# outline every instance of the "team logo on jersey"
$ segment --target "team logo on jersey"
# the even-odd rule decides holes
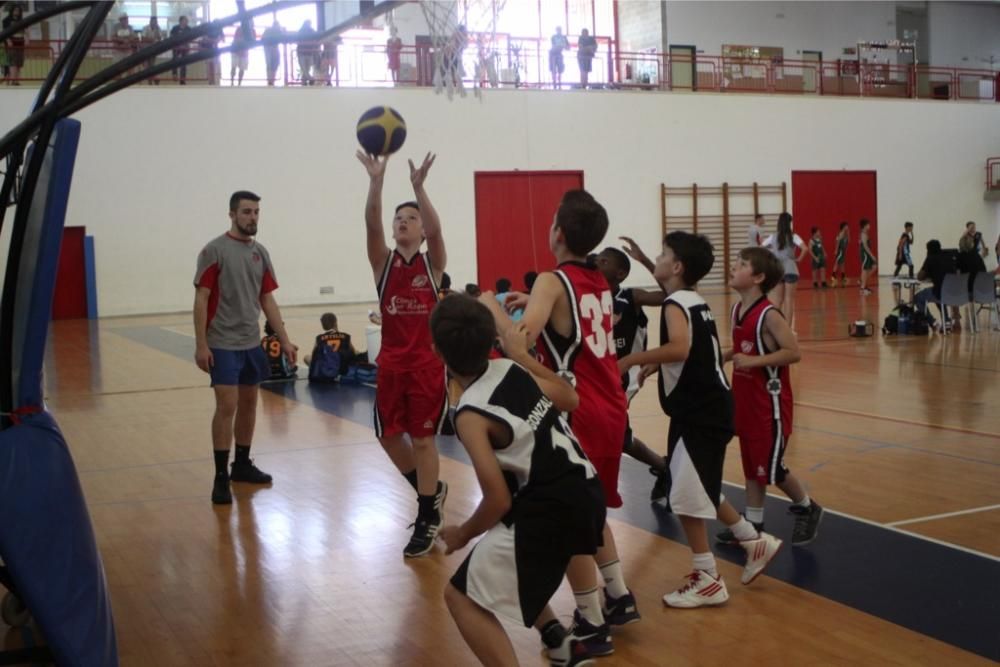
[[[776,378],[770,378],[767,383],[766,388],[769,394],[776,396],[780,395],[782,388],[782,384],[780,379]]]
[[[754,345],[750,340],[745,340],[741,342],[741,351],[746,354],[752,353],[754,349]]]
[[[255,252],[253,253],[252,254],[252,260],[255,262],[259,262],[261,258],[259,254]]]
[[[428,307],[417,299],[410,297],[397,296],[391,297],[386,307],[386,312],[391,315],[404,315],[425,314],[429,311]]]
[[[393,266],[394,268],[398,268],[402,266],[402,259],[398,257],[394,260]]]
[[[410,285],[414,288],[422,288],[428,285],[428,277],[424,275],[416,275],[412,280]]]

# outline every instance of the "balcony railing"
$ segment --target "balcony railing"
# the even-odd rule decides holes
[[[1000,102],[1000,72],[959,68],[859,63],[855,60],[809,61],[782,59],[741,59],[707,55],[683,56],[652,52],[618,52],[610,39],[598,37],[599,49],[588,80],[591,88],[608,88],[738,93],[820,95],[989,102]],[[433,84],[434,56],[431,47],[405,46],[401,54],[401,64],[395,79],[389,69],[385,46],[370,39],[346,39],[338,46],[336,61],[328,72],[313,72],[312,84],[351,87],[429,86]],[[554,83],[548,69],[548,40],[498,35],[489,54],[478,51],[473,36],[462,55],[464,85],[492,85],[522,88],[552,88]],[[65,44],[56,40],[28,44],[21,80],[28,83],[42,81]],[[231,55],[227,53],[187,68],[186,83],[230,85]],[[94,42],[78,76],[88,77],[127,54],[110,42]],[[297,45],[282,44],[276,86],[304,85]],[[249,51],[249,66],[242,85],[266,85],[264,53],[260,46]],[[579,70],[574,46],[564,57],[565,65],[561,88],[579,87]],[[161,83],[179,82],[177,77],[161,77]]]

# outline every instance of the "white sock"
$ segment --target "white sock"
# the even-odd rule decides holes
[[[739,521],[729,527],[738,541],[745,541],[758,539],[759,536],[757,531],[751,523],[746,519],[741,517]]]
[[[800,501],[792,504],[805,508],[808,508],[811,504],[811,500],[808,494],[805,494],[804,498]]]
[[[578,608],[582,616],[590,623],[596,626],[600,626],[604,624],[604,618],[599,595],[597,587],[588,591],[580,592],[574,591],[574,597]]]
[[[753,507],[747,506],[745,512],[745,518],[752,523],[761,524],[764,520],[764,507]]]
[[[621,564],[619,560],[615,560],[598,566],[598,568],[604,581],[607,593],[614,598],[619,598],[628,593],[628,589],[625,585]]]
[[[695,570],[703,571],[715,578],[718,578],[718,574],[715,557],[710,551],[705,553],[697,553],[693,554],[693,566]]]

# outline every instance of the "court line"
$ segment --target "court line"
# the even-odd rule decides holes
[[[824,512],[843,517],[855,521],[884,529],[888,531],[898,533],[942,546],[960,551],[995,562],[1000,563],[1000,557],[956,544],[944,541],[897,527],[891,523],[881,523],[844,512],[823,507]],[[790,505],[791,501],[785,496],[769,492],[766,496]],[[729,482],[724,480],[722,484],[743,490],[745,485]]]
[[[887,448],[894,448],[917,452],[931,455],[940,456],[981,464],[1000,467],[1000,462],[997,462],[928,449],[903,444],[891,443],[855,435],[798,425],[794,429],[825,434],[871,444],[876,446],[863,451],[870,451]]]
[[[982,368],[975,366],[965,366],[953,364],[932,362],[919,359],[907,359],[913,363],[932,367],[947,368],[984,372],[992,374],[999,374],[1000,370],[993,368]],[[853,354],[852,358],[867,360],[878,360],[880,355],[861,354]],[[819,349],[809,350],[814,353],[827,355],[840,354],[839,352],[829,352]]]
[[[895,527],[908,524],[937,520],[997,509],[1000,509],[1000,504],[993,504],[995,505],[985,506],[952,512],[926,516],[891,522],[884,525]]]
[[[1000,439],[1000,434],[959,427],[912,420],[847,409],[805,402],[795,401],[796,406],[855,416],[859,416],[881,421],[887,421],[904,424],[911,426],[922,426],[934,429],[951,431],[966,434],[977,435],[994,439]]]

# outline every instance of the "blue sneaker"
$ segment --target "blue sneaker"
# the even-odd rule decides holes
[[[609,595],[605,589],[604,613],[606,624],[611,627],[627,625],[638,621],[642,618],[637,610],[636,601],[633,594],[629,591],[624,595],[618,598],[614,598]]]
[[[579,642],[586,648],[587,654],[594,657],[611,655],[614,651],[609,626],[607,622],[599,626],[595,626],[585,619],[577,608],[574,612],[573,624],[568,635]]]
[[[596,662],[588,652],[583,643],[572,635],[567,634],[564,638],[562,644],[558,647],[548,650],[548,656],[551,667],[583,667],[595,664]]]

